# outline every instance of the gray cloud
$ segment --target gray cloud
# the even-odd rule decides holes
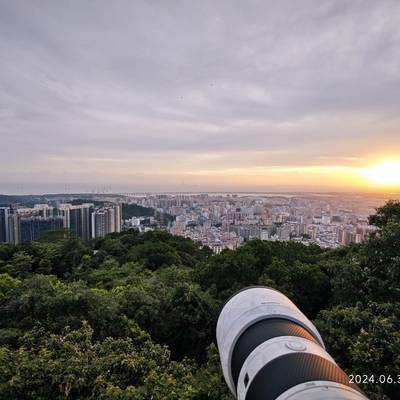
[[[280,165],[356,164],[371,157],[400,153],[399,117],[400,87],[400,4],[397,0],[272,1],[204,1],[200,2],[172,1],[102,1],[0,0],[0,168],[3,172],[0,182],[49,182],[103,183],[115,179],[127,188],[134,187],[138,174],[152,173],[152,185],[166,182],[160,171],[169,171],[171,182],[179,182],[181,172],[236,167],[245,168]],[[121,171],[121,162],[130,163],[131,175]]]

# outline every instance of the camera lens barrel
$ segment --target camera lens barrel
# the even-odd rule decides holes
[[[342,400],[363,400],[367,399],[361,390],[354,384],[349,382],[349,378],[326,351],[323,341],[318,331],[309,319],[284,295],[278,291],[267,287],[250,287],[239,291],[226,302],[220,314],[217,325],[217,341],[224,378],[233,395],[239,400],[312,400],[317,399]]]

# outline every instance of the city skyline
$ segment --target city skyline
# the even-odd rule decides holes
[[[0,193],[11,194],[106,191],[110,192],[161,191],[289,191],[400,192],[400,31],[400,3],[396,1],[305,1],[300,4],[292,1],[205,2],[197,3],[171,2],[119,1],[112,4],[106,1],[74,3],[45,1],[15,2],[0,0],[0,150]]]
[[[365,241],[376,231],[376,226],[369,224],[369,217],[388,200],[386,196],[377,194],[362,195],[338,193],[322,194],[303,193],[299,194],[235,193],[187,193],[151,194],[93,194],[88,196],[61,194],[40,197],[28,196],[7,199],[10,203],[0,207],[0,242],[20,243],[32,240],[39,240],[48,235],[71,235],[79,237],[85,243],[92,239],[103,237],[110,233],[132,230],[143,232],[155,230],[166,230],[173,235],[187,237],[208,247],[217,253],[225,249],[234,250],[253,238],[265,241],[293,241],[308,245],[315,244],[324,248],[335,248]],[[0,196],[3,200],[7,200],[6,196]]]

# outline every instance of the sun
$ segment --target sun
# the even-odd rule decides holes
[[[393,186],[400,185],[400,161],[387,161],[370,168],[366,169],[366,175],[369,180],[374,183],[379,185],[386,186]]]

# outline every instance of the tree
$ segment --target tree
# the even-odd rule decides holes
[[[400,314],[398,305],[373,303],[369,303],[366,308],[360,305],[352,307],[336,307],[331,310],[322,311],[319,315],[316,324],[324,340],[328,350],[335,359],[349,374],[370,375],[378,376],[382,375],[396,377],[400,370],[400,358],[398,350],[400,343]],[[397,399],[400,395],[399,385],[381,384],[370,385],[366,384],[362,388],[374,399]]]
[[[211,297],[200,289],[198,285],[183,283],[177,285],[169,294],[165,302],[160,305],[159,324],[157,331],[153,333],[153,337],[157,340],[168,345],[171,349],[174,359],[181,359],[186,356],[200,360],[204,359],[205,355],[205,350],[214,337],[215,311],[214,303]]]
[[[181,264],[181,260],[177,251],[170,245],[166,243],[160,242],[146,242],[133,247],[129,253],[129,261],[141,261],[147,268],[151,270],[155,270],[163,266],[165,266],[177,264]]]
[[[23,277],[27,277],[32,270],[33,264],[33,257],[23,251],[17,251],[13,256],[8,264],[4,266],[4,270],[14,276]]]
[[[22,348],[12,351],[0,347],[0,398],[37,399],[107,399],[128,399],[143,400],[151,398],[156,399],[194,399],[197,391],[193,373],[195,365],[187,361],[180,363],[170,362],[167,348],[153,343],[148,336],[137,328],[132,329],[131,337],[120,339],[108,338],[99,342],[93,341],[93,330],[85,321],[79,330],[71,330],[67,327],[61,335],[48,334],[41,328],[36,328],[24,336]]]
[[[389,200],[385,205],[376,209],[376,214],[369,216],[369,223],[378,227],[381,228],[388,224],[390,222],[396,222],[400,223],[400,201]]]

